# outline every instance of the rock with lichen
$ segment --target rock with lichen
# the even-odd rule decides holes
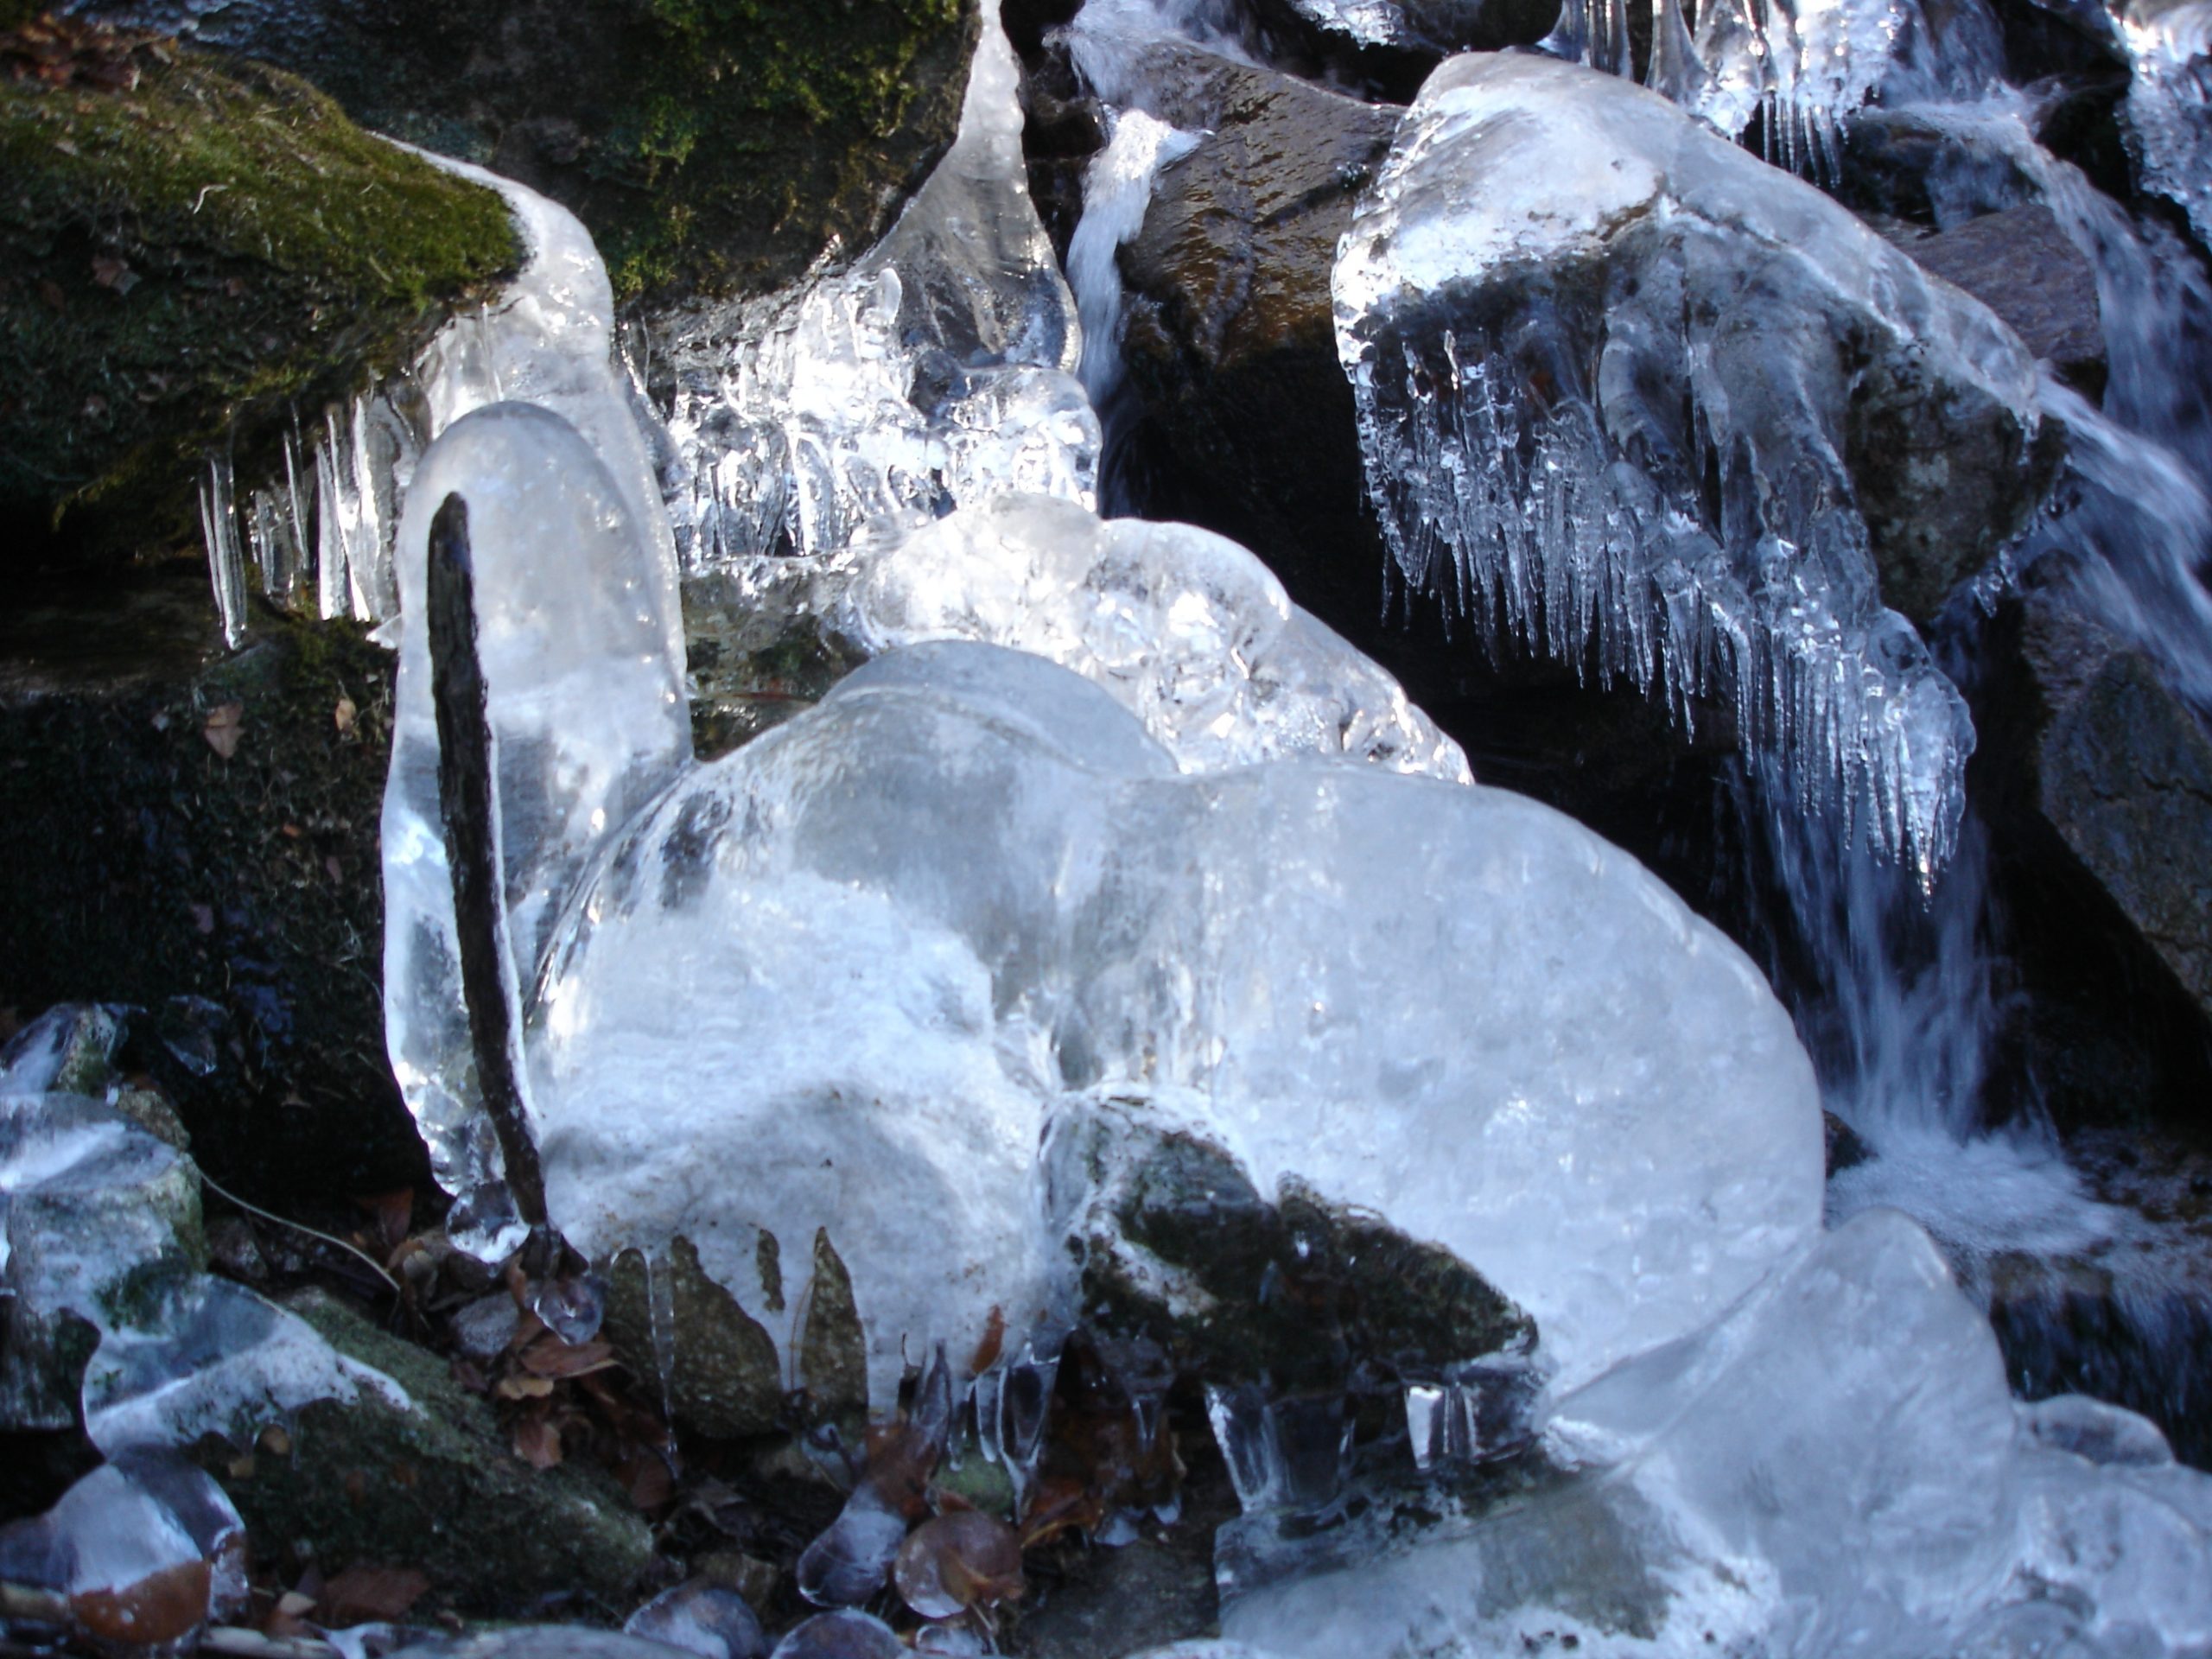
[[[677,291],[757,291],[791,280],[833,244],[854,253],[874,241],[952,140],[977,16],[968,0],[238,0],[213,9],[191,0],[79,0],[75,12],[188,33],[200,42],[283,66],[323,86],[363,124],[512,176],[576,212],[606,256],[619,299]]]
[[[454,308],[487,294],[519,264],[520,248],[505,206],[493,193],[454,179],[359,129],[329,99],[289,74],[179,48],[173,41],[44,20],[0,35],[0,512],[9,523],[11,567],[120,558],[189,538],[195,530],[194,485],[208,453],[232,452],[249,472],[269,461],[289,419],[405,365]]]

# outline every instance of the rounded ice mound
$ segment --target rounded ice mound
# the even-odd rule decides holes
[[[1185,776],[1111,697],[1041,658],[946,641],[887,654],[842,682],[819,707],[683,783],[619,844],[546,965],[531,1059],[550,1208],[558,1224],[594,1255],[680,1236],[788,1354],[801,1345],[782,1281],[760,1271],[763,1234],[791,1264],[823,1233],[844,1262],[868,1338],[874,1397],[887,1401],[906,1356],[973,1351],[996,1324],[1016,1334],[1048,1320],[1056,1301],[1037,1150],[1055,1107],[1105,1094],[1173,1096],[1269,1186],[1289,1176],[1455,1251],[1535,1316],[1559,1379],[1570,1383],[1707,1321],[1819,1229],[1821,1148],[1814,1080],[1786,1017],[1750,963],[1633,861],[1554,812],[1516,796],[1312,759]]]

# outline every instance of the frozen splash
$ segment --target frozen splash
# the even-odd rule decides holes
[[[1846,429],[1867,399],[1929,412],[1999,454],[1983,487],[1999,499],[2014,489],[2037,420],[2033,368],[2016,340],[1980,305],[1937,284],[1823,197],[1688,122],[1653,95],[1546,58],[1475,55],[1449,62],[1426,86],[1341,246],[1334,276],[1339,351],[1355,391],[1367,478],[1392,556],[1413,582],[1452,597],[1484,635],[1522,639],[1605,683],[1624,681],[1660,696],[1685,724],[1712,702],[1732,714],[1738,742],[1774,793],[1859,832],[1926,878],[1948,858],[1963,807],[1963,766],[1974,737],[1962,702],[1905,619],[1884,607]],[[1838,361],[1837,336],[1848,327],[1866,343],[1872,365],[1854,370]]]
[[[2133,60],[2133,77],[2124,108],[2126,124],[2136,143],[2144,184],[2182,206],[2198,241],[2212,248],[2212,4],[2206,0],[2140,0],[2114,8],[2120,35]]]
[[[1094,502],[1100,440],[1096,419],[1074,372],[1083,351],[1075,305],[1027,191],[1016,60],[988,4],[955,144],[884,239],[846,270],[828,269],[780,296],[701,311],[676,326],[671,348],[677,389],[667,426],[674,453],[667,479],[687,571],[728,569],[777,554],[830,555],[849,547],[864,529],[914,525],[1007,489]]]
[[[1831,183],[1840,176],[1844,137],[1852,121],[1871,101],[1928,94],[1971,97],[1997,84],[2002,73],[2002,49],[1994,20],[1980,0],[1927,7],[1918,0],[1714,0],[1690,8],[1681,0],[1650,0],[1644,83],[1734,140],[1756,132],[1765,160],[1799,175]],[[1556,56],[1616,75],[1635,74],[1630,0],[1565,0],[1557,26],[1541,48]]]

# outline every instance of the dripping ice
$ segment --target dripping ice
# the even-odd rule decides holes
[[[1848,826],[1927,879],[1948,857],[1963,807],[1963,767],[1974,739],[1962,702],[1906,620],[1882,606],[1867,535],[1841,464],[1840,405],[1823,402],[1814,364],[1781,378],[1792,352],[1818,354],[1829,307],[1856,308],[2030,432],[2037,421],[2031,365],[1993,317],[1917,270],[1825,200],[1670,114],[1659,100],[1539,59],[1471,56],[1450,62],[1426,86],[1344,238],[1334,274],[1339,351],[1354,387],[1367,475],[1390,553],[1413,582],[1446,594],[1494,646],[1502,636],[1660,696],[1686,725],[1711,701],[1730,709],[1739,744],[1775,794]],[[1484,282],[1513,287],[1545,260],[1595,259],[1608,218],[1648,202],[1692,245],[1752,249],[1789,297],[1766,318],[1765,361],[1734,368],[1717,336],[1670,334],[1661,300],[1628,305],[1529,287],[1528,309],[1497,316],[1473,309]],[[1542,152],[1513,153],[1515,110],[1541,119]],[[1603,344],[1593,379],[1576,365]]]

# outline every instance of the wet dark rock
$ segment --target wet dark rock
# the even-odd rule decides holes
[[[578,1625],[519,1625],[460,1637],[440,1637],[410,1643],[389,1654],[386,1659],[671,1659],[684,1650],[639,1635]]]
[[[873,0],[832,7],[810,0],[713,0],[680,6],[607,0],[244,0],[211,8],[194,0],[77,0],[78,12],[190,32],[197,41],[288,67],[327,90],[365,125],[493,168],[570,207],[592,230],[621,296],[770,289],[798,275],[834,240],[852,252],[871,244],[952,140],[977,22],[965,0]]]
[[[1834,1113],[1823,1111],[1825,1173],[1831,1178],[1866,1161],[1872,1153],[1861,1137]]]
[[[2055,555],[2033,566],[1993,620],[1974,709],[1981,740],[1970,779],[1991,824],[1995,882],[2008,916],[2022,987],[2005,1039],[2005,1057],[2063,1125],[2111,1125],[2162,1121],[2190,1135],[2212,1130],[2203,1103],[2212,1094],[2212,742],[2199,715],[2166,683],[2153,659],[2100,624],[2068,558]]]
[[[687,1580],[649,1601],[626,1621],[623,1632],[696,1654],[702,1659],[764,1659],[769,1646],[758,1618],[744,1597],[734,1590],[702,1578]]]
[[[1224,1386],[1266,1379],[1277,1389],[1340,1390],[1355,1377],[1381,1383],[1402,1376],[1434,1376],[1481,1356],[1523,1352],[1535,1338],[1534,1321],[1447,1250],[1407,1238],[1378,1217],[1332,1205],[1292,1182],[1270,1203],[1229,1153],[1208,1142],[1110,1103],[1084,1122],[1065,1127],[1052,1152],[1055,1191],[1087,1190],[1070,1223],[1071,1246],[1082,1262],[1083,1307],[1088,1323],[1099,1332],[1136,1334],[1160,1345],[1177,1368]]]
[[[57,1001],[92,1001],[136,1007],[120,1069],[151,1074],[176,1103],[200,1162],[218,1182],[289,1212],[302,1192],[328,1198],[428,1185],[423,1153],[390,1074],[383,1042],[378,829],[389,741],[392,660],[350,623],[269,623],[251,649],[218,661],[205,573],[179,569],[54,596],[27,594],[0,626],[0,855],[12,874],[0,887],[0,1004],[28,1014]]]
[[[1921,266],[1979,298],[2018,334],[2032,355],[2049,361],[2065,380],[2094,398],[2101,389],[2105,375],[2105,350],[2094,271],[2045,206],[2031,204],[1979,217],[1943,232],[1894,238]]]
[[[401,1410],[366,1389],[353,1404],[313,1403],[299,1412],[281,1452],[264,1444],[245,1453],[219,1440],[202,1444],[194,1456],[230,1496],[264,1552],[286,1549],[331,1576],[356,1562],[414,1566],[429,1576],[434,1594],[460,1611],[495,1614],[546,1598],[566,1598],[579,1610],[603,1618],[631,1605],[630,1586],[652,1559],[651,1531],[610,1477],[579,1461],[539,1471],[517,1455],[487,1402],[462,1389],[433,1355],[385,1333],[328,1295],[310,1290],[287,1303],[343,1355],[379,1370],[404,1389],[416,1409]]]
[[[47,87],[34,77],[0,81],[0,154],[10,186],[0,197],[0,509],[11,528],[0,563],[9,569],[112,562],[197,539],[195,485],[209,452],[232,452],[249,470],[269,469],[295,404],[313,410],[408,363],[453,309],[488,294],[519,264],[520,248],[504,203],[361,131],[328,99],[295,77],[156,43],[141,46],[95,84]],[[111,59],[122,48],[85,46]]]
[[[847,1610],[816,1615],[788,1631],[773,1649],[771,1659],[904,1659],[906,1649],[889,1626],[868,1614]]]

